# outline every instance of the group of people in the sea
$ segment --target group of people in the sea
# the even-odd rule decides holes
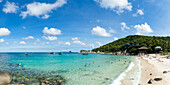
[[[125,64],[129,62],[130,63],[132,62],[130,61],[126,61],[125,59],[124,64]],[[86,64],[83,66],[87,67],[89,67],[87,66],[91,64]],[[120,62],[121,60],[119,57],[118,61]],[[95,64],[95,61],[93,61],[93,64]],[[113,62],[110,63],[113,64]],[[100,65],[97,66],[100,67]],[[112,57],[112,59],[113,59],[113,58]],[[116,59],[115,60],[116,62]]]

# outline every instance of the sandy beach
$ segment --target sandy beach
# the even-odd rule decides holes
[[[163,58],[166,56],[162,56],[153,54],[154,55],[149,55],[149,57],[147,56],[143,56],[140,58],[141,62],[141,74],[140,85],[170,85],[170,67],[169,69],[170,65],[170,59]],[[163,79],[159,81],[155,81],[154,78],[161,78]],[[148,84],[148,82],[151,78],[152,80],[152,84]],[[167,74],[166,72],[164,73],[162,72],[167,71]]]

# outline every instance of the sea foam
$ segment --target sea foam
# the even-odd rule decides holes
[[[121,80],[123,80],[126,75],[127,72],[131,70],[134,66],[134,64],[135,63],[131,62],[127,69],[116,78],[110,85],[121,85]]]
[[[137,62],[137,65],[138,69],[136,70],[138,70],[136,74],[137,76],[136,77],[136,81],[133,81],[133,85],[138,85],[141,77],[141,67],[140,63],[141,63],[139,59],[140,58],[136,58]]]

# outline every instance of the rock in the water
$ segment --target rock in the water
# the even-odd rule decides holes
[[[60,80],[57,82],[61,83],[64,81]]]
[[[164,74],[168,72],[167,71],[163,71]]]
[[[0,71],[0,85],[3,84],[7,84],[11,82],[12,78],[9,72],[5,71]]]
[[[153,81],[151,78],[148,82],[148,84],[152,84],[152,80]]]
[[[105,80],[109,80],[109,78],[105,78]]]
[[[45,83],[41,83],[41,85],[45,85]]]
[[[155,81],[161,81],[163,79],[161,78],[154,78]]]

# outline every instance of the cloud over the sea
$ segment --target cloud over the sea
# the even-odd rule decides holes
[[[92,28],[91,33],[98,36],[109,37],[113,36],[103,28],[99,26],[95,26],[97,27]]]
[[[5,40],[4,39],[0,39],[0,42],[4,42]]]
[[[24,41],[20,41],[19,44],[21,45],[25,45],[28,44]]]
[[[126,24],[125,22],[121,22],[121,24],[122,28],[121,26],[122,31],[126,32],[125,29],[127,30],[130,29]]]
[[[47,36],[42,36],[42,38],[43,38],[50,41],[54,41],[58,39],[57,37],[53,36],[49,36],[45,37]]]
[[[33,36],[29,36],[21,39],[24,39],[22,40],[34,39],[34,37]]]
[[[51,4],[52,3],[46,3],[34,2],[26,5],[26,11],[22,11],[20,15],[21,16],[23,17],[21,18],[26,18],[28,16],[34,16],[38,18],[41,18],[46,19],[50,17],[49,13],[52,13],[52,10],[56,10],[57,8],[61,7],[68,2],[65,0],[57,0],[56,2]]]
[[[14,2],[9,2],[8,0],[4,6],[3,11],[3,12],[8,13],[17,13],[17,12],[19,8]]]
[[[132,4],[127,0],[93,0],[100,4],[100,7],[107,9],[113,10],[114,11],[119,14],[124,12],[124,10],[132,11]]]
[[[48,30],[48,27],[44,27],[43,31],[41,31],[45,34],[54,35],[61,35],[61,30],[60,30],[56,28],[49,28]]]
[[[73,43],[85,46],[86,44],[79,40],[79,38],[75,37],[76,38],[72,38]]]
[[[145,21],[145,24],[143,24],[139,25],[139,24],[134,26],[134,27],[137,31],[136,35],[137,33],[137,35],[144,34],[152,33],[153,31],[150,26],[151,25],[148,25]]]
[[[5,36],[10,34],[11,33],[8,28],[0,28],[0,36]]]
[[[139,15],[144,15],[144,13],[142,9],[138,9],[136,13],[132,15],[135,17],[137,17]]]

